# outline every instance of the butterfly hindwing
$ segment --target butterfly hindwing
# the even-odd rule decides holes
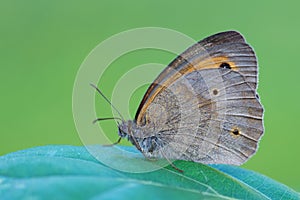
[[[146,117],[147,121],[144,127],[144,136],[149,137],[155,135],[157,142],[161,147],[157,148],[157,152],[153,152],[153,157],[162,157],[167,156],[168,158],[190,160],[205,163],[214,163],[239,164],[243,163],[256,151],[258,141],[263,133],[263,128],[262,119],[263,109],[258,100],[255,92],[240,73],[227,69],[204,69],[206,70],[194,71],[184,76],[172,83],[169,87],[158,94],[147,110]]]

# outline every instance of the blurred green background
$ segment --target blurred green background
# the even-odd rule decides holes
[[[300,105],[299,78],[300,70],[298,62],[300,41],[299,6],[298,2],[251,1],[246,3],[242,1],[190,1],[186,4],[181,1],[148,1],[144,0],[124,1],[60,1],[56,0],[48,1],[19,1],[1,0],[0,5],[0,52],[1,60],[0,77],[1,83],[0,118],[1,124],[0,155],[10,152],[35,146],[51,144],[61,144],[82,145],[73,122],[72,109],[72,90],[77,71],[85,58],[92,49],[102,41],[117,33],[133,28],[149,26],[155,26],[173,29],[188,35],[197,41],[216,32],[233,29],[241,32],[255,49],[258,56],[260,68],[259,79],[259,92],[265,108],[265,134],[260,143],[260,148],[257,154],[242,167],[257,171],[300,191],[300,162],[299,149],[300,131],[297,127],[300,117]],[[155,62],[168,64],[175,56],[164,51],[141,51],[124,56],[115,62],[114,66],[127,70],[139,64]],[[106,78],[107,83],[102,87],[103,91],[110,97],[112,88],[118,76],[112,72]],[[142,86],[130,103],[130,112],[134,113],[146,88]],[[98,110],[104,109],[103,116],[110,115],[109,106],[99,99]],[[110,127],[113,137],[117,138],[114,122],[109,122],[105,125]],[[87,90],[92,89],[87,86]]]

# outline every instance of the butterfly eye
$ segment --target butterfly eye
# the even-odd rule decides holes
[[[230,64],[229,64],[225,62],[226,63],[221,63],[219,67],[222,68],[227,69],[231,69],[231,68]]]
[[[128,134],[123,131],[119,126],[118,128],[118,132],[119,136],[123,138],[127,136]]]

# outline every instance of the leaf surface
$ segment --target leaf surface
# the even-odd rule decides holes
[[[143,173],[132,173],[116,170],[100,162],[88,152],[85,147],[58,145],[51,145],[28,149],[8,154],[0,157],[0,195],[1,199],[141,199],[145,200],[150,199],[216,199],[300,199],[299,194],[286,186],[258,173],[237,167],[226,165],[205,165],[198,163],[183,161],[175,161],[174,164],[185,172],[181,173],[169,166],[154,171]],[[114,151],[115,147],[104,147],[98,146],[95,147],[101,158],[110,160],[115,166],[124,167],[128,169],[134,169],[140,160],[146,166],[150,166],[156,163],[147,160],[132,147],[117,147],[125,151],[121,154]]]

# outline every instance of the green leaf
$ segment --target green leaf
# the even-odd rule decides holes
[[[237,167],[225,165],[213,165],[209,166],[197,163],[184,161],[175,161],[174,164],[185,172],[181,173],[170,166],[146,173],[132,173],[115,170],[101,163],[87,151],[85,147],[65,146],[43,146],[16,152],[0,157],[0,199],[7,199],[125,199],[192,199],[300,199],[299,194],[291,189],[260,174]],[[103,161],[113,163],[114,168],[118,167],[121,169],[133,170],[135,167],[146,168],[160,162],[158,161],[151,162],[147,160],[132,147],[118,147],[123,152],[116,151],[116,147],[111,147],[91,146],[90,152],[98,152],[96,157]]]

